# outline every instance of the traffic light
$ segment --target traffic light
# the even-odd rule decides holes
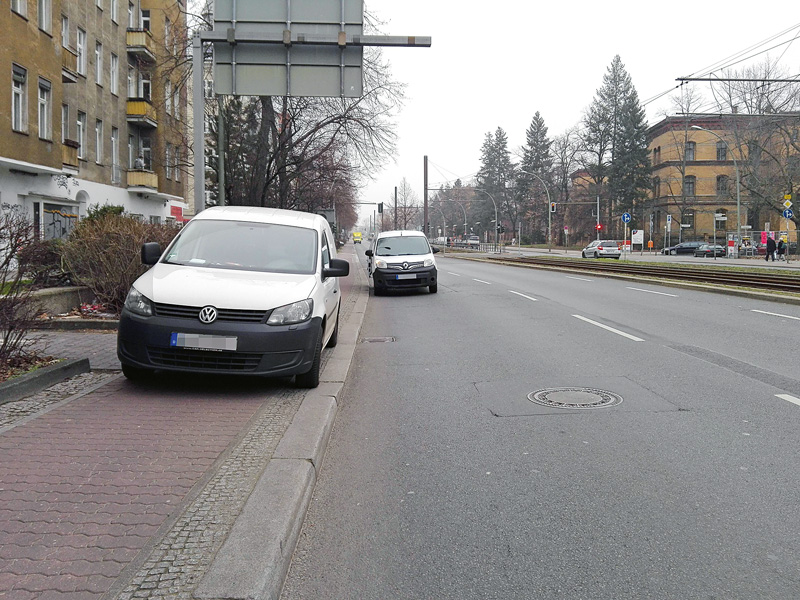
[[[601,231],[603,228],[602,224],[598,223],[599,224],[596,224],[595,228],[597,231]]]
[[[556,211],[557,203],[555,202],[550,202],[550,211],[551,213],[555,213]]]
[[[378,207],[377,212],[380,214],[384,213],[383,212],[383,203],[381,202],[382,203],[378,203]]]

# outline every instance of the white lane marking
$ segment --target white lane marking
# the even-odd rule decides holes
[[[776,394],[776,397],[787,401],[797,405],[800,406],[800,398],[797,398],[793,396],[786,394]]]
[[[592,320],[587,318],[580,315],[571,315],[574,317],[599,327],[637,342],[641,342],[645,341],[645,340],[619,330],[615,329],[603,324]]]
[[[489,282],[473,278],[474,281],[482,283],[489,285],[491,285],[491,283]]]
[[[566,278],[576,280],[590,282],[594,280],[589,279],[571,276],[565,276]]]
[[[627,287],[626,289],[654,294],[662,295],[667,296],[674,297],[678,297],[677,295],[655,291],[637,288],[631,287]]]
[[[518,292],[511,290],[509,290],[510,293],[515,294],[530,300],[533,301],[537,301],[537,299]]]
[[[776,313],[753,309],[751,309],[751,312],[761,313],[762,314],[780,317],[790,319],[796,320],[800,320],[800,317],[798,317]]]
[[[461,275],[456,273],[450,272],[447,273],[454,276],[460,277]]]

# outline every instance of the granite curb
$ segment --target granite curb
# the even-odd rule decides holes
[[[91,371],[88,357],[80,359],[68,359],[55,364],[40,368],[27,374],[16,377],[0,384],[0,404],[15,401],[29,395],[37,393],[70,377]]]

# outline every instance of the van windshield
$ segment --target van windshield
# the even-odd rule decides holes
[[[375,254],[379,256],[388,256],[419,255],[431,253],[430,247],[425,237],[419,236],[400,236],[396,237],[383,237],[378,240]]]
[[[168,264],[239,270],[301,274],[313,274],[316,268],[317,246],[317,234],[315,230],[291,226],[248,222],[215,220],[197,220],[189,223],[171,245],[164,261]]]

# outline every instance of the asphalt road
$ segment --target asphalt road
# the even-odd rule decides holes
[[[409,292],[371,299],[324,463],[282,596],[284,600],[310,598],[687,599],[788,599],[800,596],[800,504],[798,500],[800,429],[800,366],[785,357],[800,335],[800,307],[630,281],[475,263],[440,257],[439,293]],[[592,409],[567,409],[535,404],[527,394],[553,388],[602,390],[623,397],[619,405]],[[551,401],[606,401],[610,394],[563,392],[546,395]]]

